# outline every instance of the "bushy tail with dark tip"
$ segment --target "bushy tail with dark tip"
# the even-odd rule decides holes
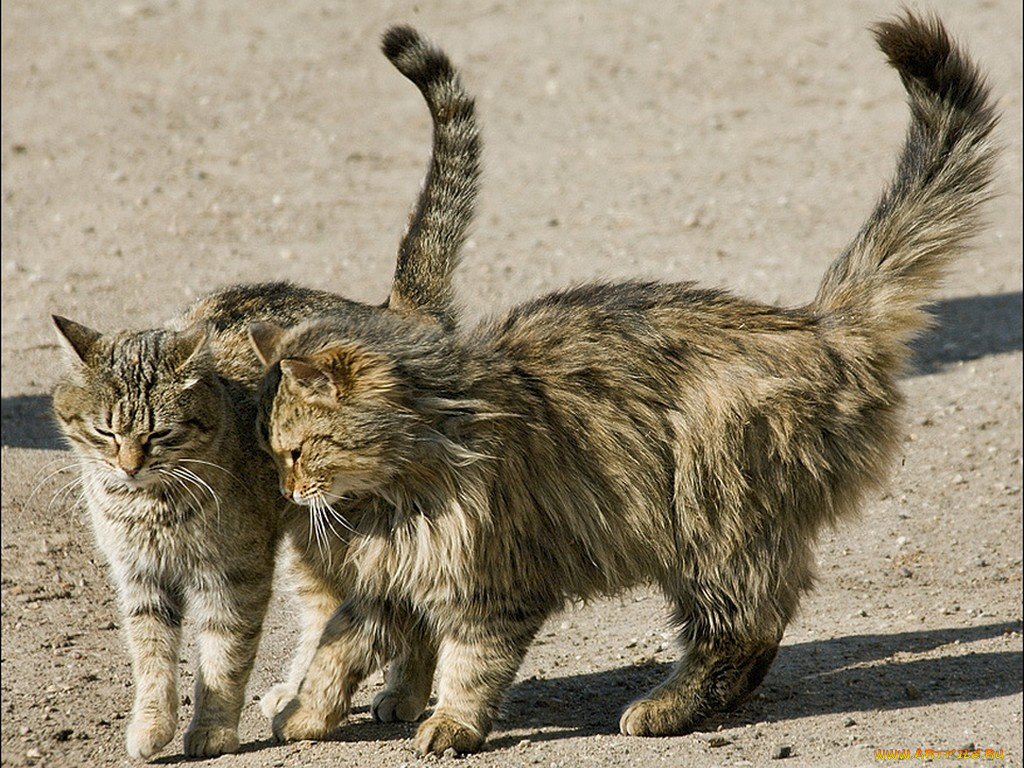
[[[465,90],[458,74],[445,53],[427,42],[410,26],[394,26],[387,30],[382,41],[383,52],[399,71],[415,84],[423,94],[433,120],[433,154],[423,188],[400,246],[388,306],[399,311],[428,312],[448,327],[456,324],[452,276],[472,218],[479,184],[481,145],[473,100]]]
[[[896,371],[906,365],[909,355],[908,341],[930,322],[924,308],[948,265],[980,226],[980,207],[989,197],[988,189],[994,172],[995,148],[990,138],[998,118],[985,79],[963,50],[956,45],[938,18],[904,14],[872,28],[879,47],[900,75],[908,95],[911,121],[893,180],[855,239],[827,271],[812,307],[841,326],[865,335],[883,367]]]

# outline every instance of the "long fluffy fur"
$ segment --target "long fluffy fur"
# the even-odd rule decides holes
[[[263,338],[262,356],[275,363],[261,388],[260,423],[285,485],[299,501],[311,486],[352,502],[350,553],[357,587],[328,624],[298,695],[274,720],[275,733],[284,738],[322,737],[339,721],[372,656],[389,656],[403,637],[433,636],[439,645],[438,704],[414,739],[420,752],[477,750],[490,729],[496,708],[541,622],[569,599],[593,597],[648,582],[660,585],[672,607],[684,655],[667,680],[627,709],[619,725],[626,734],[661,735],[686,732],[714,713],[736,706],[762,681],[801,596],[813,582],[813,544],[821,528],[854,513],[867,493],[883,482],[901,440],[899,376],[908,356],[907,341],[922,325],[922,309],[947,263],[974,230],[993,170],[995,113],[982,77],[937,21],[908,14],[876,27],[877,42],[906,84],[912,118],[894,180],[850,247],[829,268],[816,299],[803,308],[779,309],[687,284],[634,283],[588,285],[540,298],[470,332],[452,333],[396,315],[356,324],[351,317],[324,318]]]

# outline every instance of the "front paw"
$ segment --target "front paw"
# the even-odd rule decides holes
[[[261,696],[260,701],[260,707],[262,712],[266,718],[272,719],[283,710],[288,703],[297,696],[297,687],[287,683],[281,683],[272,687]]]
[[[224,754],[236,752],[239,747],[239,740],[236,730],[232,728],[211,727],[209,728],[197,728],[187,731],[184,738],[184,754],[189,757],[215,757]]]
[[[388,723],[393,722],[414,722],[419,719],[426,707],[427,702],[423,696],[416,697],[400,690],[385,689],[373,699],[371,706],[371,712],[374,718],[380,722]]]
[[[680,701],[669,697],[663,698],[647,698],[634,701],[623,713],[620,720],[620,731],[623,735],[652,737],[680,735],[691,732],[701,719],[694,716],[693,712]]]
[[[134,758],[148,759],[169,743],[173,736],[176,726],[176,719],[166,714],[135,715],[127,728],[126,739],[127,752]]]
[[[293,698],[274,716],[272,725],[273,733],[278,740],[284,741],[317,740],[325,738],[334,727],[340,722],[340,718],[332,713],[325,713],[304,705],[300,698]]]
[[[443,715],[435,714],[429,718],[419,727],[413,741],[414,750],[421,755],[442,755],[450,749],[454,750],[457,754],[465,754],[478,751],[483,743],[485,737],[475,730]]]

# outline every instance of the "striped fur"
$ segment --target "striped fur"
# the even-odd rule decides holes
[[[814,302],[787,310],[684,284],[630,283],[589,285],[540,298],[472,331],[450,332],[397,315],[357,324],[350,316],[319,319],[255,338],[271,367],[261,389],[258,418],[284,487],[298,504],[314,493],[336,499],[352,531],[347,560],[356,587],[328,624],[297,697],[275,717],[274,732],[283,739],[323,738],[347,712],[350,697],[371,663],[426,633],[438,642],[437,707],[415,736],[419,752],[476,751],[490,730],[499,703],[541,623],[569,600],[612,594],[642,583],[656,583],[668,597],[679,632],[682,658],[665,682],[626,708],[619,725],[626,735],[664,735],[688,732],[713,714],[736,707],[758,686],[771,664],[784,631],[813,579],[813,545],[821,529],[850,516],[884,480],[902,439],[899,374],[909,357],[908,341],[922,326],[921,306],[975,227],[992,173],[994,112],[985,82],[937,20],[906,14],[877,28],[878,43],[905,82],[911,108],[910,126],[893,182],[852,244],[830,267]]]
[[[103,334],[64,318],[53,317],[68,358],[67,372],[54,393],[54,413],[77,459],[82,492],[100,547],[111,566],[133,666],[136,699],[126,737],[131,756],[149,759],[169,742],[177,727],[177,665],[186,608],[196,626],[200,645],[194,715],[185,735],[184,750],[188,756],[213,756],[238,749],[237,726],[271,588],[276,550],[283,537],[286,567],[302,609],[302,635],[287,679],[263,695],[263,709],[271,716],[294,697],[326,623],[347,594],[356,575],[346,566],[348,530],[330,519],[328,506],[316,506],[314,515],[284,502],[270,458],[257,448],[253,394],[264,368],[249,344],[250,326],[260,323],[291,324],[323,314],[347,316],[357,323],[415,311],[438,324],[451,315],[449,282],[471,213],[480,148],[470,101],[445,57],[404,27],[387,50],[397,66],[420,86],[437,122],[433,160],[412,223],[402,242],[392,297],[380,306],[369,306],[283,282],[229,287],[201,299],[162,329]],[[436,653],[428,640],[413,644],[391,664],[387,689],[374,701],[374,713],[382,720],[415,720],[427,706]]]
[[[424,188],[401,243],[388,306],[400,311],[426,311],[449,327],[455,323],[451,277],[473,216],[473,207],[479,184],[481,145],[473,100],[465,90],[457,72],[444,52],[429,44],[410,26],[396,26],[387,30],[382,41],[383,51],[396,68],[420,89],[432,116],[434,128],[434,149]]]

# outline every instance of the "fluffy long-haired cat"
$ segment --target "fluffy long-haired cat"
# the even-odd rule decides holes
[[[54,413],[77,458],[83,494],[99,545],[111,565],[133,667],[135,698],[126,744],[131,756],[149,758],[169,742],[177,726],[177,667],[184,615],[188,610],[199,631],[199,660],[192,720],[184,737],[184,752],[192,756],[214,756],[238,748],[237,727],[271,589],[275,555],[282,532],[286,531],[295,589],[304,606],[303,630],[290,679],[263,698],[270,715],[293,697],[325,624],[341,602],[353,577],[342,563],[344,528],[330,518],[329,505],[315,507],[313,516],[284,502],[271,459],[256,448],[254,392],[264,368],[248,343],[248,326],[263,320],[287,325],[327,311],[365,323],[381,316],[415,316],[415,322],[440,329],[452,325],[451,277],[471,216],[476,191],[480,149],[473,104],[446,56],[405,26],[388,30],[382,45],[387,56],[422,92],[434,119],[434,150],[424,187],[400,247],[391,294],[383,306],[367,306],[327,293],[280,283],[238,286],[207,295],[162,329],[103,334],[59,316],[53,318],[68,351],[68,370],[54,391]],[[416,643],[391,666],[388,688],[374,704],[378,717],[416,719],[427,705],[435,660],[431,644]]]
[[[660,586],[671,605],[683,654],[667,680],[626,708],[619,725],[624,734],[681,734],[745,700],[769,670],[785,628],[813,579],[813,544],[822,527],[848,517],[885,478],[901,438],[899,374],[910,358],[909,341],[928,322],[923,307],[945,268],[976,228],[995,162],[989,135],[998,119],[982,76],[937,19],[908,13],[873,28],[878,44],[905,84],[912,117],[894,179],[851,244],[830,266],[813,301],[796,309],[769,306],[687,284],[636,282],[588,285],[539,298],[473,330],[451,332],[396,316],[322,318],[286,330],[263,325],[252,328],[254,345],[270,366],[260,394],[260,433],[276,462],[284,490],[300,505],[330,499],[353,527],[349,561],[357,586],[327,626],[297,697],[275,717],[274,732],[283,739],[321,738],[346,715],[350,696],[378,657],[393,655],[412,626],[438,638],[438,703],[413,740],[420,753],[478,750],[488,733],[502,697],[541,623],[568,600],[603,595],[648,582]]]

